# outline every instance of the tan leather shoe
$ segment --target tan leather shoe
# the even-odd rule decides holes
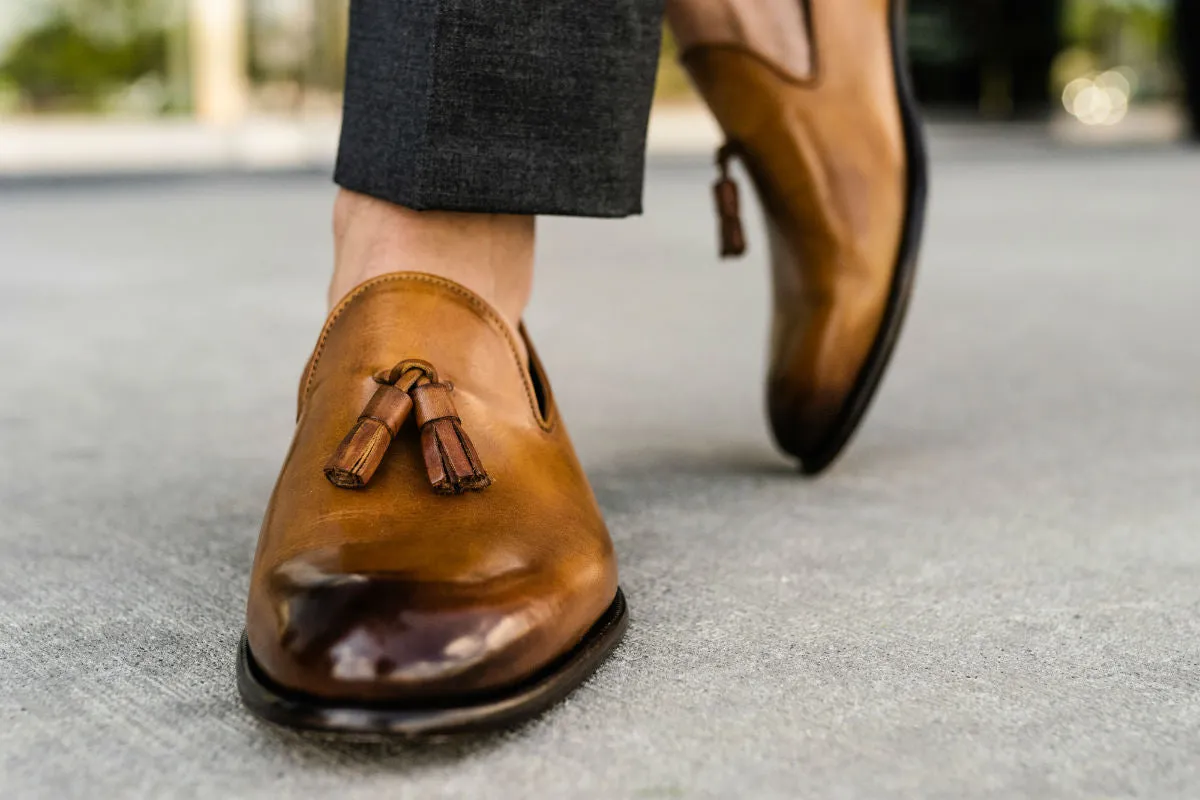
[[[799,79],[743,47],[728,44],[693,46],[681,59],[727,135],[728,143],[717,156],[725,177],[716,188],[722,227],[722,255],[739,255],[745,245],[738,217],[736,190],[725,171],[730,158],[740,156],[753,179],[767,217],[773,262],[774,306],[768,391],[769,414],[778,443],[811,474],[821,471],[838,455],[860,422],[879,383],[899,333],[911,291],[925,204],[926,164],[919,118],[906,74],[903,0],[814,0],[808,4],[815,72]]]
[[[373,733],[423,734],[505,726],[540,712],[582,682],[614,648],[628,623],[612,545],[533,348],[528,370],[508,329],[489,305],[459,285],[430,275],[397,272],[359,286],[330,315],[302,381],[296,433],[265,516],[250,584],[247,627],[239,664],[239,688],[248,707],[271,721],[302,727]]]

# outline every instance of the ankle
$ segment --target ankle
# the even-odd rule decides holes
[[[379,275],[405,270],[437,275],[463,285],[492,305],[515,332],[527,305],[532,287],[535,217],[434,211],[420,212],[357,193],[340,190],[334,205],[335,269],[328,294],[331,307],[356,286]]]
[[[812,48],[805,6],[798,0],[669,0],[666,4],[666,18],[681,52],[695,45],[731,44],[748,48],[798,78],[810,78],[812,71]]]

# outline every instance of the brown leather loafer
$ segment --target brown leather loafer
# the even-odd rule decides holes
[[[754,180],[767,218],[772,252],[775,303],[768,382],[768,406],[776,441],[812,475],[822,470],[836,458],[858,426],[878,386],[898,336],[912,287],[926,196],[926,160],[916,105],[910,88],[905,57],[903,0],[835,0],[808,4],[815,72],[799,79],[751,51],[735,45],[707,45],[690,48],[681,59],[729,138],[717,158],[724,174],[716,189],[721,222],[723,255],[738,255],[744,248],[735,187],[728,179],[728,159],[739,156]]]
[[[265,516],[251,578],[247,625],[239,659],[239,689],[248,707],[273,722],[324,730],[415,735],[511,726],[547,708],[584,680],[615,647],[628,623],[611,541],[532,347],[528,369],[508,329],[486,302],[452,282],[422,273],[395,273],[358,286],[331,314],[302,380],[296,433]]]

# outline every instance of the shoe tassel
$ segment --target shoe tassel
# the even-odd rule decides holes
[[[720,228],[720,254],[722,258],[742,256],[746,249],[746,241],[741,218],[738,185],[730,175],[729,162],[733,157],[742,155],[742,149],[738,143],[729,141],[717,151],[716,163],[720,171],[720,177],[713,187]]]
[[[366,486],[380,465],[389,447],[409,416],[415,412],[427,474],[435,492],[441,495],[483,490],[491,483],[474,446],[464,429],[451,397],[453,386],[447,382],[440,382],[433,366],[424,361],[407,360],[399,363],[388,372],[376,376],[378,387],[354,425],[325,466],[324,474],[332,484],[341,488],[356,489]]]

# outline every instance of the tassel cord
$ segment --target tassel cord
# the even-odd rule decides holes
[[[717,151],[716,162],[719,172],[719,178],[713,188],[719,223],[719,236],[720,254],[722,258],[742,256],[746,249],[746,239],[741,218],[739,188],[730,171],[730,162],[735,156],[744,158],[745,152],[740,143],[730,139]]]

